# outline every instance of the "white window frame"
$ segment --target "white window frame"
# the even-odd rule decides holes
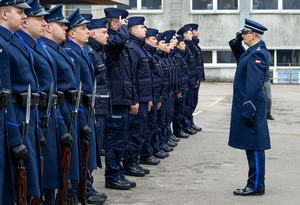
[[[300,13],[300,9],[283,9],[283,0],[278,0],[278,9],[270,10],[272,9],[268,10],[257,10],[253,9],[253,0],[251,0],[250,4],[251,10],[250,8],[251,13],[274,13],[291,14],[298,14]]]
[[[193,1],[195,0],[190,0],[190,14],[211,14],[216,13],[220,14],[218,13],[227,14],[239,14],[240,12],[240,0],[238,0],[238,8],[235,10],[219,10],[217,9],[217,5],[219,0],[212,0],[213,2],[213,9],[211,10],[193,10]]]
[[[150,9],[152,10],[148,9],[150,10],[147,9],[143,10],[142,7],[142,0],[136,0],[137,2],[137,9],[135,10],[129,9],[127,10],[131,13],[130,14],[136,13],[151,14],[159,14],[163,13],[163,10],[164,0],[161,0],[162,5],[162,9],[152,9],[154,10]]]
[[[212,63],[204,63],[204,67],[207,68],[236,68],[237,64],[235,63],[217,63],[217,51],[232,51],[227,47],[212,47],[214,48],[206,47],[201,47],[202,49],[202,51],[211,51],[212,53]]]

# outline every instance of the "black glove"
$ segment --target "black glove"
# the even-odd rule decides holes
[[[59,137],[60,139],[60,143],[62,147],[67,147],[71,149],[72,147],[73,140],[72,136],[68,133],[66,133],[64,134]]]
[[[242,32],[240,31],[236,33],[236,36],[233,40],[234,43],[240,44],[243,40],[242,36]]]
[[[89,127],[86,125],[84,126],[81,128],[80,128],[79,132],[80,130],[80,136],[82,140],[84,140],[89,141],[91,137],[91,132],[92,132],[90,128],[91,127]]]
[[[46,140],[44,136],[42,136],[40,140],[40,146],[42,147],[46,146]]]
[[[11,148],[10,150],[12,162],[16,165],[18,164],[20,160],[26,160],[28,156],[28,154],[26,146],[23,144],[21,144]]]
[[[254,126],[254,122],[253,119],[248,119],[250,118],[243,117],[243,121],[246,126],[250,128]]]

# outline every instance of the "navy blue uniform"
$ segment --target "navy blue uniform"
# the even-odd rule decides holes
[[[14,204],[14,195],[13,197],[14,191],[12,173],[12,166],[10,160],[9,152],[8,148],[9,148],[8,144],[7,133],[6,116],[5,112],[7,108],[3,107],[0,107],[0,143],[1,147],[0,152],[0,204]],[[5,78],[10,73],[3,73],[1,72],[5,71],[5,67],[9,67],[6,64],[0,63],[0,92],[5,89],[5,81],[9,81],[9,78]],[[0,39],[0,54],[1,62],[6,62],[9,57],[5,49],[2,45],[1,38]]]
[[[193,86],[197,85],[197,73],[196,68],[197,70],[196,63],[196,59],[191,48],[193,46],[193,42],[191,41],[186,41],[188,40],[185,41],[186,45],[186,54],[184,57],[184,59],[188,65],[189,71],[189,83],[190,83],[188,92],[186,94],[186,99],[183,117],[184,119],[183,125],[183,129],[185,130],[189,129],[192,124],[191,125],[190,119],[192,118],[193,104],[194,88]]]
[[[179,84],[181,94],[181,98],[176,98],[175,101],[175,110],[173,122],[173,129],[174,133],[179,133],[183,131],[182,129],[183,115],[184,110],[185,106],[186,94],[189,89],[189,73],[188,66],[184,59],[185,54],[186,56],[186,51],[185,51],[175,48],[176,52],[174,58],[175,56],[176,63],[177,61],[178,76],[180,76],[178,80],[180,82],[176,83]]]
[[[203,81],[205,80],[205,76],[204,69],[203,60],[202,56],[201,49],[198,45],[199,41],[199,39],[193,38],[192,42],[193,42],[192,46],[190,47],[195,57],[196,62],[196,66],[197,82],[199,82],[199,86],[197,88],[193,88],[192,106],[191,107],[190,113],[193,113],[195,110],[197,106],[198,102],[198,97],[201,81]],[[194,124],[193,119],[193,115],[190,115],[189,118],[191,124]]]
[[[67,39],[63,47],[69,56],[70,56],[73,61],[75,65],[75,70],[80,70],[80,78],[82,82],[82,87],[83,95],[88,94],[92,94],[93,92],[94,72],[94,68],[89,58],[87,53],[84,48],[80,47],[79,45],[72,41],[68,39]],[[88,126],[90,127],[92,131],[91,136],[89,143],[89,152],[88,169],[91,171],[95,169],[97,169],[97,153],[96,149],[97,149],[96,143],[95,132],[95,119],[93,115],[90,120],[90,122]],[[85,118],[87,118],[88,111],[87,107],[86,107],[82,105],[83,107]],[[79,124],[83,123],[82,122],[81,123],[79,119]],[[81,125],[78,126],[82,127]]]
[[[74,90],[78,89],[78,85],[76,84],[76,78],[78,78],[78,72],[76,75],[75,67],[71,59],[62,47],[58,44],[48,38],[42,37],[40,40],[44,47],[50,54],[52,56],[57,68],[57,87],[58,91],[65,92],[69,90]],[[77,123],[73,123],[71,135],[73,139],[71,154],[71,160],[69,176],[70,180],[79,180],[80,174],[79,169],[80,171],[80,157],[78,141],[78,132]],[[65,123],[69,130],[70,120],[70,113],[75,110],[75,104],[70,104],[66,98],[64,98],[63,103],[59,107],[61,112],[62,118],[65,122]],[[82,114],[84,112],[79,111],[79,114]],[[78,118],[82,118],[82,116],[78,115]]]
[[[88,54],[91,62],[95,69],[94,73],[94,77],[97,81],[97,92],[101,97],[100,103],[95,107],[96,128],[97,148],[97,152],[98,152],[97,156],[100,156],[100,152],[104,143],[105,138],[105,133],[106,115],[110,113],[111,109],[110,96],[110,90],[109,86],[107,69],[105,63],[106,58],[104,53],[103,46],[94,39],[89,37],[89,42],[83,46]],[[102,168],[101,159],[97,157],[97,163],[98,167]]]
[[[166,114],[166,107],[167,101],[169,94],[169,89],[170,85],[169,78],[170,72],[169,74],[169,69],[168,65],[164,56],[168,54],[164,51],[158,50],[157,49],[154,55],[154,56],[160,64],[160,65],[162,69],[162,74],[163,82],[162,80],[161,100],[161,108],[158,110],[157,117],[158,134],[159,138],[159,145],[157,146],[153,146],[153,152],[156,153],[160,151],[161,147],[164,142],[164,138],[166,131],[166,124],[165,120]]]
[[[117,31],[109,28],[108,33],[109,37],[105,49],[107,59],[106,63],[108,72],[109,83],[111,91],[112,113],[106,116],[107,136],[105,150],[106,155],[105,158],[106,167],[105,172],[105,178],[106,182],[113,182],[125,178],[124,173],[124,169],[120,162],[125,150],[128,134],[128,125],[130,105],[136,104],[135,85],[133,81],[131,66],[131,62],[129,56],[127,47],[124,46],[129,38],[128,28],[126,25],[122,25]]]
[[[249,167],[249,176],[247,186],[252,189],[261,191],[265,188],[264,184],[265,164],[265,155],[264,150],[271,149],[266,113],[266,106],[267,102],[265,93],[263,88],[269,66],[269,55],[265,44],[262,40],[245,51],[241,43],[235,43],[231,40],[229,44],[237,60],[237,68],[234,81],[233,90],[233,97],[230,128],[229,143],[228,141],[229,146],[240,149],[246,150]],[[247,127],[243,121],[243,117],[250,119],[253,119],[254,127]]]
[[[156,48],[146,43],[145,42],[144,47],[145,49],[149,58],[149,62],[150,64],[152,81],[153,97],[153,104],[152,108],[148,114],[148,129],[151,133],[151,138],[145,141],[140,154],[141,157],[146,158],[152,156],[154,152],[155,153],[159,151],[158,146],[159,148],[159,130],[157,122],[157,115],[158,111],[157,109],[157,105],[161,102],[162,98],[161,94],[162,94],[163,72],[161,64],[158,59],[153,56],[156,52]]]
[[[6,73],[5,79],[11,79],[11,82],[6,82],[2,85],[7,89],[11,89],[14,95],[23,92],[27,92],[28,84],[30,84],[32,93],[38,93],[38,80],[33,67],[33,60],[32,55],[29,49],[18,34],[14,34],[5,28],[0,26],[1,43],[3,47],[7,52],[9,58],[1,59],[1,64],[7,65],[6,69],[2,69],[2,74]],[[37,108],[32,108],[30,115],[29,133],[25,138],[25,142],[28,152],[28,158],[25,163],[27,174],[27,196],[41,196],[42,190],[41,167],[40,158],[39,137],[37,133],[40,132],[38,125],[38,112]],[[18,124],[25,122],[26,112],[25,110],[20,108],[15,102],[7,108],[9,114],[7,116],[7,123],[8,143],[10,148],[22,143],[22,139],[20,135]]]
[[[43,189],[58,189],[63,186],[62,165],[61,159],[60,150],[59,136],[64,134],[68,131],[66,126],[64,122],[61,118],[60,110],[53,105],[51,108],[48,128],[45,131],[45,136],[47,144],[43,149],[44,164],[43,181]],[[39,80],[39,91],[49,94],[50,85],[53,83],[53,94],[55,94],[57,85],[56,81],[57,77],[57,70],[51,55],[36,41],[21,29],[18,33],[31,50],[33,56],[34,62],[34,67]],[[42,117],[46,116],[46,108],[40,110],[39,115],[40,122],[44,118]],[[58,133],[57,126],[60,126],[61,133]]]
[[[131,34],[130,35],[130,39],[126,46],[129,52],[132,66],[133,79],[136,85],[137,101],[139,104],[139,109],[137,115],[130,114],[130,119],[128,141],[123,159],[123,163],[124,167],[129,167],[134,166],[139,164],[138,160],[142,147],[146,138],[148,141],[151,137],[151,135],[147,129],[148,106],[148,102],[153,100],[152,82],[149,61],[147,54],[143,47],[144,43],[144,39],[141,39]]]

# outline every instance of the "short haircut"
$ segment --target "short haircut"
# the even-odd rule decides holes
[[[134,25],[130,27],[129,26],[128,31],[131,35],[132,33],[133,28],[137,28],[138,26],[139,25]]]
[[[107,18],[108,24],[109,29],[110,28],[113,21],[114,22],[118,21],[118,19],[114,18]]]

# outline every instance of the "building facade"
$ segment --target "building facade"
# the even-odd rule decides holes
[[[146,19],[145,23],[147,27],[159,29],[161,31],[172,29],[177,30],[186,23],[195,23],[199,24],[200,40],[199,44],[202,49],[205,62],[205,66],[206,80],[213,81],[232,82],[236,67],[236,61],[228,45],[228,41],[235,37],[235,33],[243,27],[245,17],[259,22],[268,28],[268,31],[263,35],[263,39],[266,43],[271,55],[271,65],[270,69],[273,75],[272,79],[273,83],[300,83],[300,39],[297,32],[300,31],[300,0],[129,0],[129,6],[115,6],[121,8],[128,9],[131,16],[144,16]],[[104,17],[103,9],[108,6],[81,6],[83,13],[91,13],[96,17]],[[79,6],[67,6],[67,11],[70,11]]]

